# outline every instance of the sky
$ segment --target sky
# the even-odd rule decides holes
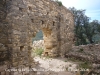
[[[86,10],[85,14],[89,17],[91,18],[91,22],[93,20],[99,20],[100,22],[100,0],[58,0],[62,2],[64,6],[68,8],[71,7],[75,7],[77,9],[85,9]]]

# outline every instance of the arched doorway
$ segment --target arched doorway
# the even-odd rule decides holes
[[[35,37],[33,38],[33,42],[34,48],[32,49],[39,49],[37,51],[40,49],[40,52],[42,48],[43,49],[43,56],[49,56],[53,57],[58,56],[58,52],[57,49],[58,51],[57,46],[58,42],[57,44],[57,39],[56,39],[52,36],[54,35],[52,31],[52,29],[46,28],[41,28],[43,29],[38,32],[37,33]],[[35,48],[35,46],[39,47],[39,48]],[[42,47],[42,46],[43,46],[44,47]]]

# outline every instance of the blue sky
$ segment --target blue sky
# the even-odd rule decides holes
[[[63,5],[67,7],[67,8],[71,7],[75,7],[77,9],[85,9],[86,11],[86,13],[85,14],[89,17],[91,17],[91,21],[97,19],[95,20],[99,20],[100,22],[100,0],[58,0],[60,1],[64,4]]]

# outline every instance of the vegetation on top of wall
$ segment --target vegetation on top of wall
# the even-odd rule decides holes
[[[62,6],[63,5],[61,1],[55,0],[59,5],[60,6]]]

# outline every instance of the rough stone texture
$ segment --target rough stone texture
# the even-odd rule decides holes
[[[5,70],[8,66],[9,62],[8,64],[8,58],[10,60],[9,56],[10,57],[9,51],[10,53],[10,47],[8,47],[8,44],[10,44],[9,37],[10,36],[9,31],[11,28],[9,24],[8,23],[7,18],[6,20],[7,13],[6,2],[4,0],[0,0],[0,75],[5,75],[6,74]]]
[[[84,62],[85,61],[93,63],[93,66],[92,64],[91,69],[89,73],[85,75],[92,75],[92,74],[96,75],[100,75],[100,44],[87,44],[89,45],[84,45],[74,46],[73,45],[72,50],[68,51],[70,52],[66,54],[66,57],[71,58],[73,58],[77,60],[82,60]]]
[[[68,54],[67,55],[67,56],[72,57],[76,59],[79,59],[85,61],[89,61],[95,63],[99,63],[100,65],[100,44],[89,44],[87,45],[74,46],[73,45],[72,50],[70,50]]]
[[[34,61],[31,59],[34,57],[31,57],[32,43],[32,39],[39,30],[41,30],[43,31],[44,39],[44,44],[45,48],[44,55],[47,54],[50,56],[57,56],[61,54],[61,55],[65,55],[66,54],[69,49],[70,51],[73,41],[73,33],[74,25],[73,16],[71,12],[63,6],[60,6],[55,2],[51,0],[0,0],[0,64],[5,66],[6,65],[5,69],[7,68],[12,69],[10,68],[14,67],[17,69],[25,68],[25,67],[29,68],[34,67]],[[4,72],[8,72],[4,75],[32,75],[30,74],[35,75],[31,72],[12,72],[4,71],[0,70],[1,74],[4,74]]]

